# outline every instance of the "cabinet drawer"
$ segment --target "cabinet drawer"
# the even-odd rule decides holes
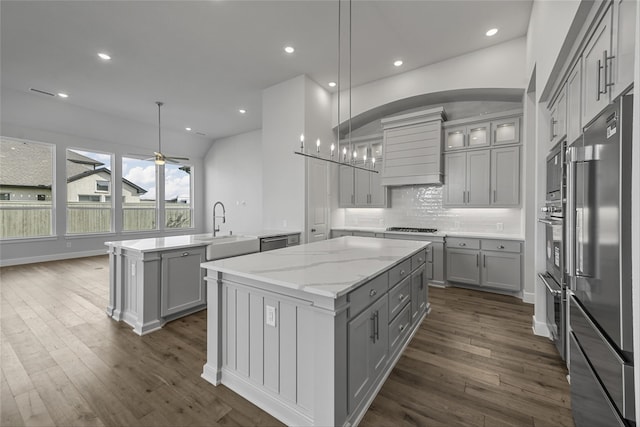
[[[366,237],[376,237],[374,232],[364,231],[353,231],[352,234],[353,236]]]
[[[389,324],[389,342],[390,354],[393,354],[404,341],[410,329],[411,317],[411,304],[405,306],[398,316]]]
[[[393,286],[409,275],[411,271],[411,258],[405,260],[396,266],[392,268],[389,272],[389,286]]]
[[[290,246],[297,245],[299,244],[300,236],[299,234],[292,234],[294,235],[289,235],[287,238],[287,245]]]
[[[413,271],[426,262],[427,258],[427,251],[423,250],[412,256],[411,261],[411,270]]]
[[[517,241],[503,240],[491,240],[483,239],[481,242],[481,246],[483,250],[500,251],[504,252],[508,252],[521,253],[521,243]]]
[[[358,288],[348,294],[348,299],[350,303],[350,317],[354,317],[356,315],[369,305],[385,294],[388,289],[389,280],[388,273],[384,273],[379,276],[362,285]]]
[[[411,284],[410,277],[407,277],[389,291],[389,319],[393,319],[404,307],[410,300],[411,288]]]
[[[447,248],[454,248],[475,249],[480,249],[480,240],[471,238],[448,237],[446,241]]]

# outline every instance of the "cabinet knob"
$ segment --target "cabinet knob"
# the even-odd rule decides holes
[[[401,276],[405,275],[405,270],[401,270],[400,273]]]
[[[369,295],[372,297],[376,295],[377,293],[378,292],[374,289],[371,289]]]
[[[459,246],[466,246],[466,243],[459,243]]]
[[[423,259],[422,258],[418,258],[418,260],[421,264],[423,261]]]
[[[404,330],[406,326],[407,325],[403,324],[399,326],[399,330],[400,332],[404,331]]]
[[[188,256],[189,254],[189,252],[184,252],[180,255],[183,257]]]
[[[496,248],[500,249],[504,249],[505,248],[504,245],[500,245]]]
[[[401,301],[406,297],[402,294],[400,294],[398,298],[399,300],[400,301]]]

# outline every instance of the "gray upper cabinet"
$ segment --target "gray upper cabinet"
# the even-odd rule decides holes
[[[461,206],[465,204],[466,200],[466,172],[467,168],[466,165],[467,155],[466,151],[461,153],[449,153],[444,156],[445,169],[444,190],[443,204],[449,206]]]
[[[200,268],[200,264],[206,261],[204,247],[199,247],[162,253],[161,258],[161,315],[165,317],[179,313],[206,303],[205,290],[204,270]]]
[[[581,70],[582,62],[578,60],[568,77],[566,85],[566,102],[567,108],[566,123],[567,141],[569,145],[578,138],[582,133],[582,117],[581,110],[582,106],[581,99],[581,82],[582,74]]]
[[[613,85],[611,95],[612,99],[614,99],[633,83],[634,75],[635,23],[636,9],[638,6],[638,0],[614,0],[613,29],[613,55],[612,72],[613,76],[612,81]]]
[[[554,101],[552,105],[550,113],[549,134],[549,142],[548,147],[552,148],[555,144],[564,139],[567,133],[567,123],[566,119],[567,115],[567,95],[566,88],[564,85],[563,87]]]
[[[377,173],[369,172],[347,166],[340,166],[339,189],[339,206],[348,208],[357,207],[389,207],[388,188],[381,186],[382,150],[382,134],[363,137],[354,138],[351,145],[353,149],[349,150],[349,142],[343,141],[340,145],[339,155],[343,156],[342,149],[347,148],[347,157],[351,159],[354,165],[379,171]]]
[[[389,186],[432,184],[442,184],[442,122],[445,117],[443,107],[431,109],[387,118],[381,120],[384,131],[382,177],[382,185]]]
[[[478,206],[489,206],[490,166],[490,154],[489,150],[477,150],[473,151],[456,153],[449,153],[445,155],[445,183],[443,204],[446,206],[465,206],[469,205]]]
[[[583,112],[582,124],[585,125],[593,118],[609,103],[610,89],[609,83],[611,52],[611,38],[612,8],[608,6],[607,11],[596,28],[583,53],[583,84],[582,99],[583,103],[582,114]]]
[[[451,127],[447,127],[445,130],[445,144],[444,151],[451,151],[468,148],[475,148],[487,146],[490,144],[490,122],[483,122],[474,124]]]
[[[514,146],[491,150],[491,205],[498,207],[518,206],[520,203],[519,197],[520,193],[520,146]]]
[[[491,124],[491,145],[515,144],[520,142],[520,116],[515,117],[511,117],[492,121]]]
[[[353,207],[355,203],[354,170],[354,169],[348,166],[340,166],[339,173],[339,207]]]

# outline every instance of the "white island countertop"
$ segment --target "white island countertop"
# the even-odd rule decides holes
[[[429,242],[347,236],[303,245],[202,263],[203,268],[258,281],[336,299],[412,255],[428,245]]]

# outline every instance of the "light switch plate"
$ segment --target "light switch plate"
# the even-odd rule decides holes
[[[265,309],[265,314],[266,318],[265,321],[267,326],[277,327],[276,326],[276,308],[272,306],[267,305]]]

